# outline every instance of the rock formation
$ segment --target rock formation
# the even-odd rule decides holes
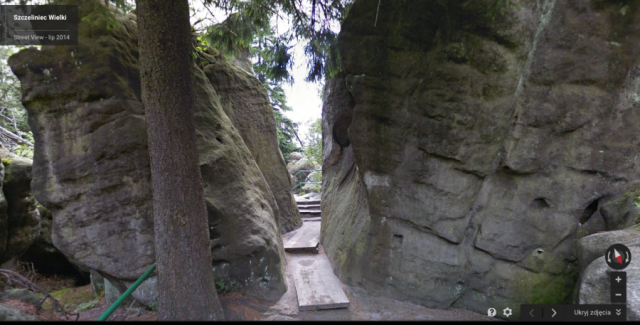
[[[578,272],[576,242],[579,232],[622,229],[637,222],[631,193],[639,189],[640,160],[640,3],[621,1],[518,1],[500,14],[489,6],[494,1],[380,1],[356,0],[344,21],[338,41],[344,72],[326,83],[323,113],[323,219],[321,241],[341,280],[393,297],[436,308],[459,307],[485,313],[488,307],[513,307],[517,318],[520,303],[570,303]]]
[[[114,9],[117,27],[107,28],[105,20],[80,23],[78,46],[43,46],[41,50],[30,48],[12,56],[8,62],[22,83],[23,101],[35,139],[32,188],[38,201],[53,212],[53,243],[65,254],[84,266],[97,271],[121,291],[139,277],[155,260],[150,176],[144,108],[140,100],[140,86],[135,15],[125,15]],[[283,274],[284,253],[277,223],[277,204],[266,181],[239,133],[226,115],[210,82],[200,69],[196,68],[197,101],[194,113],[198,139],[198,147],[209,219],[214,272],[217,280],[234,280],[242,284],[245,293],[261,299],[275,300],[286,290]],[[146,296],[136,298],[143,302],[152,300],[145,293],[153,293],[153,289],[140,291]],[[80,5],[80,17],[87,14]]]
[[[38,235],[28,249],[20,258],[21,261],[32,263],[39,273],[48,274],[66,275],[71,276],[80,276],[88,280],[89,276],[89,270],[71,261],[61,252],[54,246],[52,236],[52,213],[41,205],[36,206],[40,216],[40,230]]]
[[[278,145],[276,122],[266,89],[252,74],[245,70],[251,66],[250,62],[244,64],[236,63],[245,68],[240,68],[228,61],[221,58],[215,63],[207,65],[203,70],[216,91],[222,107],[237,129],[263,174],[276,200],[279,213],[280,232],[286,233],[302,226],[302,221],[296,204],[293,198],[291,179],[288,174],[285,162]],[[236,57],[236,61],[243,62],[248,60],[241,60]]]
[[[289,157],[290,161],[286,166],[288,171],[291,176],[295,176],[302,170],[308,170],[319,169],[311,160],[301,153],[297,152],[292,152]]]
[[[29,159],[17,157],[10,154],[5,150],[0,150],[0,154],[4,171],[3,175],[2,194],[0,200],[0,206],[4,206],[0,212],[0,264],[7,263],[3,268],[14,268],[18,258],[28,249],[40,234],[40,226],[41,220],[40,215],[36,207],[36,203],[30,188],[32,168],[32,163]]]

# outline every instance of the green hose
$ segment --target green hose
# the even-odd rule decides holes
[[[145,273],[118,298],[96,321],[106,321],[108,318],[122,303],[140,284],[146,280],[156,267],[155,262]]]

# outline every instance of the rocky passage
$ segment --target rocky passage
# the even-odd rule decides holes
[[[510,305],[518,317],[520,303],[571,303],[579,273],[576,240],[599,231],[621,229],[637,223],[638,211],[633,202],[640,178],[640,3],[624,1],[517,1],[502,14],[488,10],[490,1],[380,1],[356,0],[343,24],[338,41],[344,71],[326,83],[323,111],[323,186],[321,243],[341,280],[387,296],[436,308],[458,307],[485,313],[488,307],[503,308]]]
[[[278,303],[266,313],[273,319],[403,319],[382,307],[385,303],[414,314],[406,319],[479,319],[490,308],[512,308],[517,319],[520,304],[608,303],[608,271],[600,250],[613,243],[626,243],[634,256],[640,256],[640,50],[640,2],[623,0],[561,0],[502,1],[504,12],[493,8],[494,0],[425,1],[421,0],[387,1],[355,0],[342,26],[337,44],[342,70],[326,82],[323,101],[322,199],[311,195],[294,201],[291,175],[318,167],[298,153],[291,153],[288,167],[279,151],[272,109],[265,88],[253,77],[246,59],[227,60],[218,54],[197,59],[195,73],[198,101],[194,112],[216,280],[239,283],[249,298]],[[154,262],[153,224],[145,113],[140,97],[136,16],[115,11],[117,26],[108,29],[105,22],[81,22],[78,46],[27,48],[12,56],[8,62],[22,84],[22,98],[35,139],[34,162],[14,158],[0,165],[0,264],[13,265],[20,256],[32,261],[48,259],[90,275],[94,288],[104,282],[108,300],[119,295]],[[320,288],[344,292],[350,305],[330,314],[305,314],[304,308],[345,307],[344,297],[311,303],[297,296],[313,285],[310,296],[319,297]],[[640,277],[629,276],[629,320],[640,320]],[[135,291],[133,297],[149,307],[156,297],[154,276]],[[14,310],[2,310],[3,318],[17,317]],[[331,284],[315,281],[326,274]],[[438,314],[428,307],[455,312]],[[627,272],[640,274],[635,266]]]
[[[283,236],[285,251],[289,254],[288,258],[287,273],[292,274],[296,294],[298,311],[303,311],[325,309],[349,308],[349,301],[342,289],[339,280],[335,275],[325,254],[319,254],[320,220],[309,220],[317,218],[303,218],[304,222],[303,226],[299,229]],[[305,196],[296,198],[297,205],[308,204],[319,202],[320,197],[312,193]]]

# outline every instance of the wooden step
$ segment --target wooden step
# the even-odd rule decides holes
[[[314,214],[319,213],[317,214],[321,213],[321,210],[317,209],[301,209],[298,211],[302,214],[303,213]]]
[[[287,235],[286,238],[283,238],[285,251],[290,252],[312,252],[317,253],[317,248],[319,243],[320,231],[320,222],[317,221],[313,222],[303,222],[302,227]]]
[[[349,300],[340,285],[339,279],[335,275],[328,259],[325,255],[317,254],[291,254],[291,259],[288,266],[291,267],[297,294],[299,311],[315,310],[320,309],[326,309],[349,308]]]
[[[300,200],[296,201],[297,205],[320,205],[321,201],[319,200]]]
[[[301,205],[297,206],[299,210],[320,210],[321,208],[322,207],[318,204],[316,205]]]

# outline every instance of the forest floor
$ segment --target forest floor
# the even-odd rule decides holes
[[[350,302],[349,308],[311,311],[299,311],[295,286],[291,272],[287,267],[286,277],[288,290],[276,304],[265,304],[234,291],[219,297],[227,320],[450,320],[477,320],[484,321],[497,319],[466,310],[451,308],[446,310],[432,309],[415,304],[373,295],[360,288],[340,284]],[[34,303],[23,300],[13,299],[0,300],[0,304],[7,305],[16,308],[41,320],[96,320],[110,305],[104,300],[104,294],[96,297],[90,285],[74,286],[74,278],[47,277],[35,274],[32,278],[36,284],[58,299],[68,313],[77,313],[66,317],[59,312],[54,312],[52,305],[49,301],[45,302],[39,312]],[[157,312],[141,308],[129,308],[121,305],[108,319],[116,321],[148,321],[157,320]],[[319,254],[326,254],[320,245]],[[292,254],[286,253],[289,262]]]

